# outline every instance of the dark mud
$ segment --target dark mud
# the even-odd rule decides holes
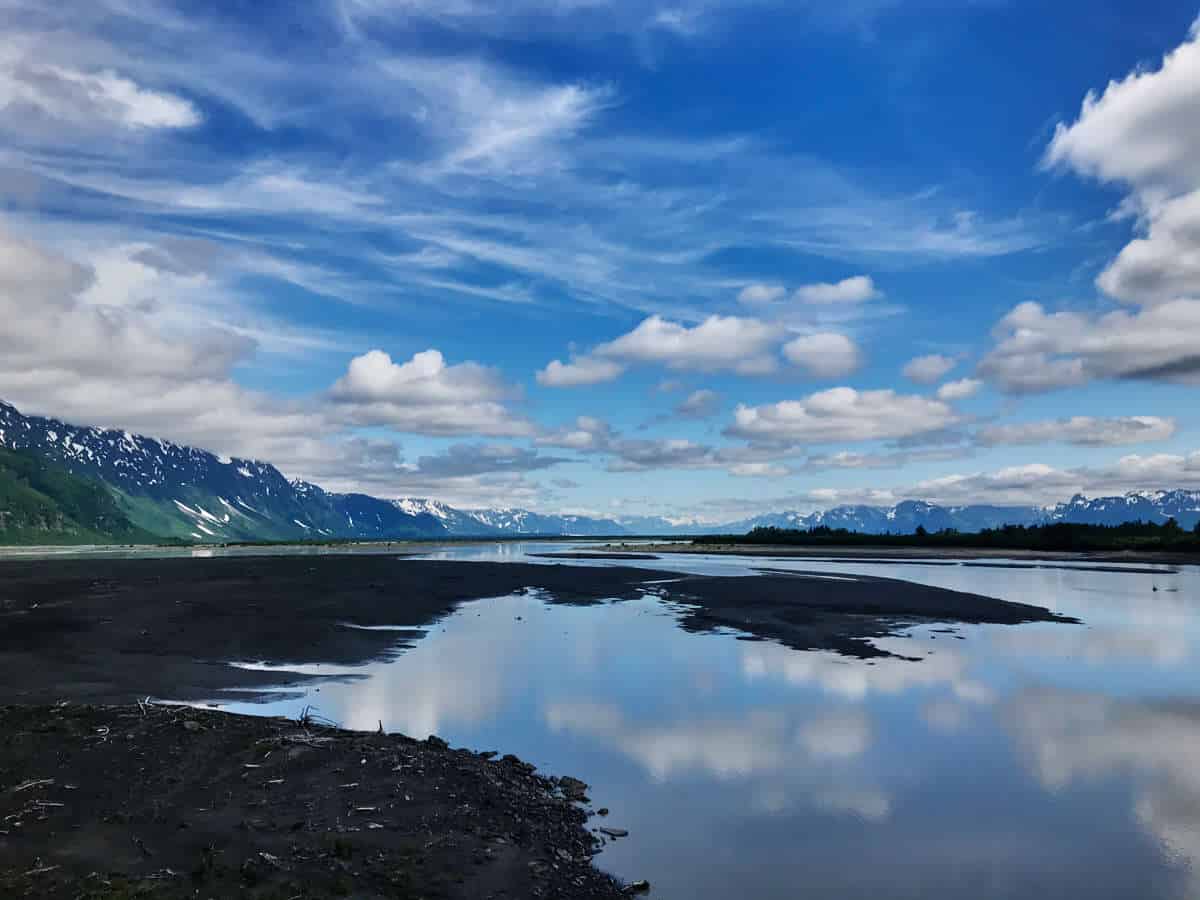
[[[579,781],[541,777],[519,760],[450,749],[435,738],[420,743],[395,735],[350,733],[306,723],[163,706],[65,707],[0,707],[0,896],[100,900],[124,898],[611,898],[626,896],[622,887],[590,865],[600,839],[589,829]]]
[[[272,558],[36,561],[0,563],[0,703],[128,703],[147,696],[173,700],[215,699],[226,688],[250,689],[305,679],[301,676],[231,667],[230,660],[274,664],[328,663],[349,666],[386,658],[419,639],[422,631],[463,602],[538,587],[552,603],[587,604],[638,597],[650,591],[687,605],[680,608],[681,625],[695,632],[730,626],[801,649],[831,649],[861,657],[881,655],[868,641],[914,621],[1012,623],[1055,620],[1046,609],[894,580],[856,577],[847,581],[772,572],[753,577],[689,576],[636,568],[412,560],[385,557],[333,556],[309,558]],[[348,626],[407,626],[409,633]]]

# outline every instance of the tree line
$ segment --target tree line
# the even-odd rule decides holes
[[[771,526],[755,528],[746,535],[704,536],[694,539],[695,544],[730,543],[783,546],[850,546],[940,548],[1005,549],[1060,552],[1073,551],[1154,551],[1200,553],[1200,522],[1190,531],[1186,530],[1173,517],[1162,523],[1137,521],[1113,525],[1058,523],[1042,525],[1007,525],[975,532],[963,532],[949,528],[931,533],[920,525],[913,534],[870,534],[823,526],[806,529],[788,529]]]

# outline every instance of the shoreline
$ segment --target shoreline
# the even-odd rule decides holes
[[[912,562],[1012,560],[1018,562],[1064,562],[1110,564],[1200,565],[1200,559],[1194,555],[1154,551],[1150,552],[1128,551],[1044,551],[1013,549],[973,548],[927,548],[883,546],[858,546],[800,547],[788,545],[728,544],[695,544],[683,540],[676,542],[650,543],[611,543],[594,547],[596,554],[622,553],[713,555],[730,555],[784,559],[791,558],[805,558],[852,562]]]
[[[348,732],[318,724],[166,705],[0,707],[0,895],[109,900],[131,897],[417,897],[478,898],[495,896],[609,900],[636,892],[593,866],[592,858],[603,844],[586,797],[587,786],[576,779],[545,776],[515,757],[451,748],[435,737],[421,742],[396,734]]]

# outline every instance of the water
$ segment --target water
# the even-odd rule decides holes
[[[646,878],[664,898],[1012,898],[1195,898],[1200,892],[1200,571],[1111,572],[1082,567],[994,568],[948,565],[680,557],[636,564],[662,569],[750,575],[755,566],[883,575],[1043,605],[1084,620],[1085,625],[921,627],[881,644],[922,661],[866,661],[678,630],[672,610],[653,598],[593,607],[559,607],[535,593],[481,600],[461,607],[393,662],[368,665],[269,705],[226,702],[234,710],[296,715],[306,703],[348,727],[440,735],[456,745],[515,753],[546,771],[587,780],[594,806],[612,809],[606,824],[631,831],[605,848],[597,864],[627,879]],[[442,557],[519,559],[551,547],[508,545],[446,548]]]

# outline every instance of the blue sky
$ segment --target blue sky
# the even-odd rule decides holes
[[[611,515],[654,514],[719,521],[752,512],[920,497],[947,502],[1045,503],[1083,492],[1200,485],[1196,413],[1200,332],[1200,45],[1193,27],[1198,10],[1179,3],[856,0],[836,4],[763,0],[439,0],[325,0],[311,4],[177,4],[161,0],[95,0],[85,4],[0,0],[7,35],[0,46],[0,396],[27,411],[136,430],[270,462],[333,489]]]

